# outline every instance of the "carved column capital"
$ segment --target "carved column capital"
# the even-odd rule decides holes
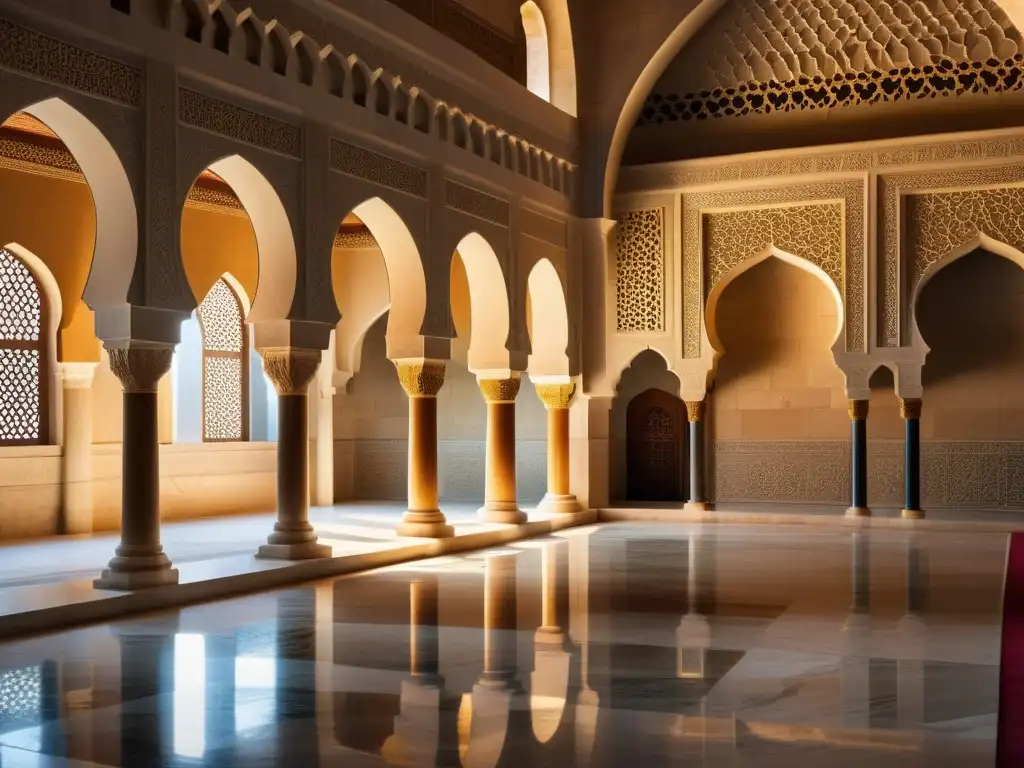
[[[867,419],[869,410],[869,401],[865,399],[854,399],[848,401],[848,412],[849,416],[852,421],[862,421]]]
[[[694,423],[702,421],[704,417],[706,408],[706,400],[700,400],[698,401],[685,401],[685,403],[687,414],[687,418],[690,423]]]
[[[501,379],[478,379],[478,384],[485,399],[488,403],[510,403],[514,402],[521,386],[521,379],[517,376]]]
[[[922,399],[918,398],[899,398],[901,418],[905,420],[916,419],[920,419],[923,405]]]
[[[174,351],[172,346],[152,346],[109,349],[108,354],[110,369],[120,381],[125,393],[156,393],[160,379],[170,370]]]
[[[93,383],[95,370],[98,364],[93,362],[64,362],[59,364],[59,373],[63,389],[90,389]]]
[[[436,397],[444,383],[445,371],[445,363],[441,361],[422,361],[413,363],[395,363],[401,385],[410,398],[421,397]]]
[[[322,354],[320,350],[285,347],[267,347],[259,350],[264,362],[264,370],[273,383],[279,396],[308,394],[309,387],[321,361]]]
[[[538,396],[548,409],[567,409],[576,392],[576,387],[575,383],[566,383],[562,384],[544,384],[536,385],[535,389]]]

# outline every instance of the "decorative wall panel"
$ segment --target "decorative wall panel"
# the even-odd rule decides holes
[[[445,187],[446,206],[451,208],[502,226],[508,227],[510,213],[509,205],[507,201],[458,183],[448,180]]]
[[[758,253],[770,244],[816,263],[833,278],[843,295],[846,314],[846,341],[848,351],[866,351],[865,279],[866,275],[865,190],[862,181],[846,181],[723,192],[683,194],[683,353],[686,358],[700,358],[701,329],[705,296],[724,271]],[[702,274],[704,265],[714,265],[711,275]],[[712,255],[706,251],[710,243],[716,248]],[[766,237],[777,238],[783,242],[765,241]]]
[[[281,154],[297,158],[301,156],[301,129],[283,121],[254,112],[186,88],[179,88],[179,118],[181,122]]]
[[[43,415],[44,360],[48,341],[43,334],[43,314],[45,309],[41,292],[35,278],[20,258],[0,247],[0,444],[28,444],[41,442],[45,439]]]
[[[664,208],[629,211],[620,220],[616,229],[616,330],[621,333],[658,333],[665,331],[665,263]]]
[[[366,149],[338,140],[331,140],[331,166],[334,170],[384,186],[423,198],[427,197],[427,174],[424,170]]]
[[[554,219],[524,208],[521,212],[521,226],[523,233],[561,248],[567,247],[567,225],[565,221]]]
[[[829,504],[849,503],[850,474],[849,461],[849,443],[845,441],[744,441],[716,440],[713,444],[715,473],[714,500],[725,502],[805,502]]]

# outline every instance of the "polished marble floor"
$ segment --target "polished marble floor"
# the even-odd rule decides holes
[[[197,606],[0,646],[0,766],[440,766],[494,768],[501,766],[697,766],[958,767],[995,766],[1003,580],[1008,536],[994,533],[913,533],[895,530],[617,523],[576,529],[487,551],[412,563],[307,586]]]

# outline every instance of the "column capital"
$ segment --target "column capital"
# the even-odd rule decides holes
[[[869,401],[865,399],[852,399],[848,401],[848,412],[849,416],[852,421],[862,421],[867,419],[869,410]]]
[[[445,362],[438,360],[422,360],[418,361],[394,361],[401,385],[410,398],[419,397],[436,397],[443,385],[445,376]]]
[[[920,419],[922,410],[923,403],[921,398],[903,398],[899,398],[901,418],[905,420],[916,419]]]
[[[478,385],[487,403],[514,403],[521,385],[521,380],[518,374],[510,377],[501,379],[478,379]]]
[[[704,417],[706,408],[706,400],[694,400],[685,402],[687,414],[687,418],[690,423],[694,423],[702,421]]]
[[[536,393],[547,409],[567,409],[569,406],[576,392],[576,384],[571,383],[553,384],[539,384],[535,386]]]
[[[62,362],[57,366],[63,389],[90,389],[93,383],[95,370],[99,363],[93,362]]]
[[[322,356],[321,350],[286,347],[266,347],[259,350],[264,362],[264,370],[273,383],[276,391],[279,396],[308,394],[309,386],[313,379],[320,364]]]
[[[173,357],[174,347],[169,345],[141,346],[109,349],[108,354],[110,369],[120,381],[125,393],[155,393],[160,379],[170,370]]]

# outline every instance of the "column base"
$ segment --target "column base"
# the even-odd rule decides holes
[[[563,649],[566,643],[566,635],[559,627],[539,627],[535,633],[535,645],[543,648],[546,650],[558,650]]]
[[[870,517],[872,514],[870,508],[864,507],[854,507],[850,506],[845,513],[845,517],[852,518]]]
[[[518,525],[527,522],[527,516],[518,506],[516,502],[485,502],[485,505],[478,510],[478,518],[484,522]]]
[[[404,513],[403,518],[396,531],[398,536],[414,538],[432,538],[437,539],[454,537],[454,528],[447,524],[445,516],[440,510],[426,511],[415,511],[409,510]]]
[[[178,584],[179,574],[177,569],[172,567],[169,560],[164,557],[166,561],[166,567],[135,570],[126,570],[121,567],[111,567],[103,570],[100,577],[93,581],[93,587],[98,590],[121,591],[133,591]]]
[[[537,507],[538,512],[557,514],[570,514],[582,511],[582,507],[579,502],[576,496],[571,494],[562,495],[547,493]]]
[[[704,501],[686,501],[683,508],[686,512],[701,512],[708,511],[712,508],[710,502]]]
[[[925,519],[925,512],[920,509],[903,509],[901,512],[902,519],[915,520]]]
[[[306,560],[333,557],[333,549],[330,545],[320,544],[315,540],[310,542],[283,544],[268,543],[260,546],[255,556],[259,559],[285,560],[289,561]]]

